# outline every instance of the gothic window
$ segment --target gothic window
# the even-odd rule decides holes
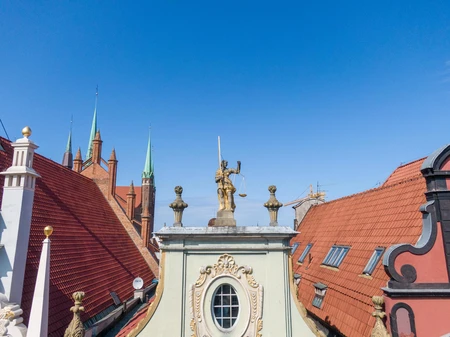
[[[216,324],[223,330],[228,330],[232,328],[235,324],[237,320],[239,312],[239,300],[235,290],[231,285],[227,284],[221,284],[214,293],[213,298],[213,317]]]

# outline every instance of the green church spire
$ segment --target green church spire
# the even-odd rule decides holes
[[[66,147],[66,151],[64,152],[71,153],[72,153],[72,129],[73,117],[72,115],[70,125],[70,129],[67,143]]]
[[[73,165],[72,143],[72,118],[71,120],[71,124],[68,139],[65,152],[63,156],[62,166],[72,169]]]
[[[68,153],[72,153],[72,130],[70,130],[68,139],[66,147],[66,152]]]
[[[153,176],[153,165],[152,158],[151,139],[151,134],[149,134],[148,144],[146,158],[144,169],[142,176],[144,178],[149,178]]]
[[[91,129],[90,137],[88,145],[87,155],[86,156],[86,160],[92,157],[93,141],[98,130],[97,127],[97,111],[98,91],[98,85],[96,91],[96,96],[95,103],[94,114]]]

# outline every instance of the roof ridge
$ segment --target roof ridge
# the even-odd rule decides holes
[[[426,156],[406,163],[404,164],[402,164],[396,168],[396,169],[410,165],[415,163],[421,160],[424,160],[428,157]]]
[[[422,175],[418,175],[411,178],[408,178],[392,184],[386,185],[384,187],[384,185],[370,189],[360,192],[355,193],[325,202],[321,204],[311,206],[314,207],[318,207],[332,203],[342,200],[350,198],[358,195],[362,195],[371,193],[376,191],[380,191],[388,188],[392,188],[398,185],[406,183],[412,181],[419,180],[424,177]]]
[[[61,167],[67,169],[66,167],[59,163],[39,153],[35,152],[34,155],[39,157],[43,159],[44,160]],[[94,182],[93,181],[93,180],[75,171],[69,169],[68,171],[72,173],[70,174],[75,174],[82,177],[88,181]],[[0,137],[0,141],[3,141],[7,143],[11,146],[11,144],[14,142],[12,141],[7,139],[1,136]]]
[[[400,169],[418,162],[422,160],[424,160],[428,157],[423,157],[418,159],[417,159],[398,166],[394,169],[384,182],[382,186],[386,185],[387,182],[392,178],[395,173],[399,171],[399,169]],[[417,174],[420,174],[420,170],[419,170]]]

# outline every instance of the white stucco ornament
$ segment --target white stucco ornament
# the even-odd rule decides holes
[[[219,258],[217,263],[212,266],[204,266],[200,268],[200,274],[196,282],[191,288],[190,298],[191,302],[191,323],[192,337],[220,337],[224,336],[235,337],[262,337],[262,318],[263,286],[258,283],[254,278],[252,274],[252,268],[248,266],[238,266],[235,261],[234,257],[228,254],[223,254]],[[239,300],[239,314],[235,323],[229,328],[225,329],[217,324],[212,314],[214,295],[217,289],[223,285],[230,285],[234,290]]]
[[[17,337],[25,337],[27,333],[27,328],[23,324],[23,318],[20,316],[23,312],[21,308],[17,305],[13,303],[8,303],[7,299],[4,294],[0,294],[0,336]]]

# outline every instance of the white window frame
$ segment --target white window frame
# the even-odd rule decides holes
[[[322,264],[325,265],[338,268],[342,263],[344,259],[348,253],[351,247],[350,246],[334,245],[333,245],[323,261]]]
[[[295,252],[298,248],[300,244],[299,242],[295,242],[292,247],[291,250],[291,255],[294,255]]]
[[[240,306],[240,302],[238,294],[235,288],[231,284],[225,283],[221,283],[216,289],[213,294],[213,297],[211,303],[211,313],[215,324],[218,329],[224,332],[229,332],[234,329],[235,326],[239,319],[240,311],[241,313]],[[219,305],[215,305],[215,297],[219,296],[223,299],[223,290],[224,286],[229,286],[233,293],[224,295],[229,295],[230,301],[230,305],[224,305],[223,303]],[[223,308],[226,307],[230,309],[230,317],[223,317]],[[227,328],[223,327],[223,319],[230,319],[232,324]],[[217,317],[214,310],[217,306],[221,308],[221,316]],[[234,307],[238,307],[238,312],[236,317],[233,316],[232,309]],[[237,300],[238,304],[233,306],[232,302],[232,297],[235,296]],[[218,323],[218,319],[222,320],[222,324]],[[222,293],[218,294],[219,289],[222,289]]]
[[[300,256],[298,260],[299,263],[303,263],[306,257],[310,251],[313,245],[312,243],[308,243],[308,244],[305,248],[301,255]]]
[[[365,267],[363,271],[363,274],[368,275],[372,275],[378,263],[381,259],[385,250],[385,248],[383,247],[376,247],[371,257]],[[379,255],[376,254],[379,253]]]

